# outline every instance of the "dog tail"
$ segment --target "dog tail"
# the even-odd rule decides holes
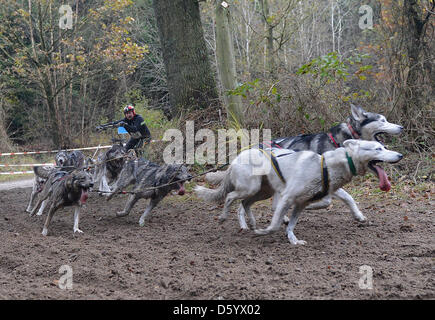
[[[200,186],[196,186],[194,190],[198,197],[206,201],[211,202],[223,202],[225,198],[228,193],[234,190],[234,186],[232,185],[230,175],[231,171],[231,167],[226,171],[222,173],[226,174],[222,177],[222,181],[217,189],[211,189]]]
[[[49,176],[52,170],[45,167],[38,166],[34,166],[33,169],[34,172],[36,176],[46,179],[48,179]]]
[[[210,172],[205,175],[205,180],[211,184],[216,185],[222,182],[222,181],[225,177],[227,173],[226,171],[217,171],[215,172]]]

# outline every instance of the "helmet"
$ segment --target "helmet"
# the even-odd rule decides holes
[[[133,111],[134,116],[136,113],[135,114],[135,109],[133,105],[128,105],[124,107],[123,112],[125,114],[130,111]]]

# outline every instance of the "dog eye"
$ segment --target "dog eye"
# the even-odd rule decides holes
[[[382,151],[384,149],[382,148],[378,147],[380,148],[376,148],[376,151]]]

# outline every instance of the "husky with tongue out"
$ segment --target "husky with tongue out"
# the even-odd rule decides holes
[[[141,198],[150,199],[150,201],[139,221],[140,226],[144,226],[146,219],[148,219],[153,208],[172,190],[176,190],[178,195],[184,195],[185,191],[184,182],[192,178],[187,169],[184,165],[174,164],[160,165],[142,158],[137,160],[131,160],[126,162],[113,186],[113,190],[106,199],[108,201],[114,196],[129,185],[133,184],[134,186],[125,206],[124,210],[115,214],[119,217],[128,215],[135,203]]]
[[[93,185],[92,175],[86,171],[78,169],[70,172],[60,170],[54,171],[45,169],[41,167],[34,167],[34,171],[36,175],[47,179],[43,189],[40,194],[37,203],[30,213],[32,217],[37,211],[44,200],[48,199],[47,207],[49,208],[47,217],[43,229],[42,233],[45,237],[48,233],[48,228],[51,220],[54,214],[57,210],[66,206],[75,206],[73,231],[76,232],[83,233],[79,228],[80,211],[81,207],[85,204],[88,198],[88,191]]]
[[[383,162],[392,163],[398,162],[403,156],[399,153],[387,150],[380,142],[350,139],[343,142],[344,146],[320,155],[311,151],[294,151],[274,148],[268,149],[251,149],[241,152],[231,164],[226,175],[218,188],[213,190],[199,186],[195,187],[195,191],[200,198],[209,201],[225,201],[224,210],[219,219],[223,220],[227,217],[231,203],[238,199],[242,200],[241,207],[243,211],[239,208],[239,223],[241,211],[247,212],[251,226],[255,229],[256,234],[265,235],[278,230],[288,209],[293,206],[293,210],[287,229],[288,240],[293,244],[305,244],[305,241],[297,239],[293,232],[300,214],[306,206],[315,201],[333,193],[344,185],[350,182],[353,176],[365,174],[368,168],[372,169],[379,179],[379,187],[384,191],[390,191],[391,185],[385,172],[379,163]],[[269,226],[264,229],[256,229],[256,220],[250,209],[253,203],[273,197],[278,199],[272,220]]]

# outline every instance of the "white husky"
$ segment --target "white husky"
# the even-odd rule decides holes
[[[231,164],[224,179],[218,188],[214,190],[198,186],[194,189],[199,197],[207,201],[225,201],[223,212],[219,219],[223,220],[227,218],[230,204],[237,199],[243,200],[239,212],[239,223],[244,210],[248,215],[252,228],[256,228],[255,218],[250,209],[251,205],[257,201],[266,199],[272,196],[277,198],[276,208],[270,225],[265,229],[255,230],[256,234],[263,235],[278,230],[288,209],[292,206],[294,207],[287,229],[288,240],[293,244],[305,244],[305,241],[297,239],[293,232],[299,216],[302,211],[308,204],[334,192],[350,181],[354,175],[364,175],[368,167],[372,169],[379,178],[381,190],[388,191],[391,185],[384,170],[377,163],[382,162],[395,163],[404,157],[399,153],[387,150],[380,142],[350,139],[344,142],[344,147],[326,152],[322,156],[312,151],[303,151],[297,152],[289,150],[271,149],[267,151],[258,149],[251,149],[241,152]],[[365,220],[364,216],[355,218],[361,221]],[[269,156],[272,151],[274,156]]]

